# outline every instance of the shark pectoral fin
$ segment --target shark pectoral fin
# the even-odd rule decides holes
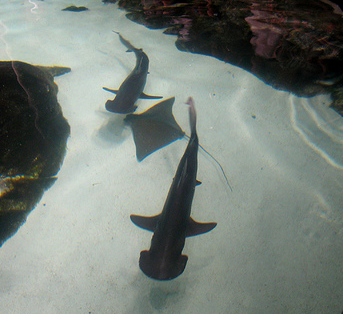
[[[164,97],[162,96],[158,96],[148,95],[142,92],[140,96],[138,97],[141,99],[160,99]]]
[[[216,222],[206,223],[201,223],[197,222],[190,217],[187,229],[186,237],[194,236],[208,232],[215,228],[217,224]]]
[[[203,184],[202,183],[201,181],[197,180],[196,181],[196,186]]]
[[[139,227],[140,227],[149,231],[154,232],[155,229],[160,216],[160,214],[155,216],[145,216],[133,215],[134,214],[130,215],[130,218],[133,223]]]
[[[110,89],[106,87],[103,87],[104,90],[112,93],[117,94],[118,92],[118,90]]]

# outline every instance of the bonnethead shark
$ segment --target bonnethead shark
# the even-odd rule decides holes
[[[197,170],[198,138],[196,131],[196,114],[194,104],[192,98],[188,99],[191,130],[191,134],[188,145],[179,164],[162,211],[159,215],[149,217],[145,216],[131,215],[130,217],[133,223],[140,227],[148,230],[154,232],[151,242],[151,246],[149,250],[141,251],[140,256],[139,265],[141,269],[148,277],[159,280],[168,280],[173,279],[180,275],[184,271],[188,258],[186,255],[182,255],[186,237],[202,234],[210,231],[216,226],[216,222],[204,223],[195,222],[190,216],[191,212],[191,207],[196,185],[201,183],[196,180]]]
[[[116,32],[119,36],[120,40],[127,48],[129,52],[133,51],[136,56],[136,65],[132,71],[124,81],[119,88],[119,90],[115,90],[104,87],[102,88],[105,90],[116,94],[116,97],[112,100],[107,100],[105,106],[108,111],[116,113],[124,114],[131,113],[135,111],[137,107],[135,104],[138,98],[151,99],[158,99],[163,97],[161,96],[157,96],[147,95],[143,93],[146,82],[148,71],[149,65],[149,61],[148,56],[144,53],[142,49],[135,48],[130,42],[125,39],[117,32]]]

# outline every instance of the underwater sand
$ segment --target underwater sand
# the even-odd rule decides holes
[[[19,60],[34,64],[70,66],[73,72],[54,78],[59,87],[58,100],[71,127],[66,156],[56,182],[45,194],[19,231],[0,248],[0,313],[93,313],[204,313],[312,313],[342,313],[343,302],[343,118],[327,107],[331,101],[327,95],[306,99],[273,89],[246,71],[213,58],[178,51],[174,45],[175,37],[162,34],[162,30],[149,30],[128,20],[116,5],[105,5],[98,1],[0,1],[0,60]],[[196,188],[191,217],[199,221],[218,221],[217,227],[207,234],[187,239],[183,253],[189,257],[184,274],[169,282],[160,282],[149,279],[140,270],[138,264],[139,252],[150,247],[151,233],[136,227],[129,219],[129,214],[155,215],[161,211],[178,164],[187,144],[187,140],[179,140],[160,150],[138,163],[135,156],[135,147],[130,129],[123,125],[122,117],[106,111],[103,104],[114,96],[101,87],[118,88],[135,64],[135,56],[126,50],[112,30],[118,31],[136,47],[142,47],[151,61],[145,93],[167,97],[175,96],[174,115],[181,127],[189,134],[188,108],[184,103],[189,95],[194,98],[198,116],[197,127],[200,143],[220,161],[228,176],[233,192],[229,189],[218,167],[207,155],[200,151],[198,177],[202,184]],[[78,13],[60,11],[70,4],[87,6],[90,10]],[[155,100],[139,100],[137,113],[155,104]]]

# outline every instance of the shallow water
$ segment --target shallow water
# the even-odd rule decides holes
[[[34,1],[3,1],[0,8],[0,60],[19,60],[34,64],[70,66],[73,71],[55,79],[59,87],[58,100],[71,127],[67,152],[56,182],[45,194],[19,231],[0,248],[0,313],[312,313],[340,313],[343,309],[343,195],[343,119],[329,107],[330,96],[302,98],[274,89],[244,70],[210,57],[177,51],[174,44],[175,37],[163,35],[161,30],[149,30],[128,20],[116,5],[105,5],[98,1],[77,1],[72,4],[86,6],[91,10],[78,13],[60,11],[70,2]],[[135,57],[127,52],[112,30],[118,31],[137,47],[143,47],[151,62],[145,93],[176,97],[173,113],[180,126],[189,134],[188,110],[184,103],[189,95],[194,98],[198,117],[197,130],[201,144],[222,163],[232,187],[231,192],[216,164],[205,154],[200,152],[198,178],[202,183],[196,190],[191,214],[197,221],[218,221],[218,226],[210,233],[187,239],[183,253],[189,257],[186,269],[181,276],[170,282],[160,282],[149,279],[140,270],[138,264],[139,252],[150,245],[151,233],[138,228],[129,219],[129,214],[155,215],[161,211],[177,166],[187,144],[186,140],[177,141],[137,163],[131,130],[122,123],[122,118],[105,110],[104,103],[114,95],[102,90],[103,85],[116,89],[135,65]],[[138,113],[157,103],[153,100],[138,100]]]

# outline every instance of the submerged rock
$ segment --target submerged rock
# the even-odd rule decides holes
[[[299,96],[312,96],[323,93],[333,93],[337,96],[343,85],[342,74],[343,70],[343,13],[339,6],[329,1],[320,1],[310,0],[306,1],[294,0],[289,1],[241,0],[180,1],[172,0],[167,1],[157,0],[119,0],[119,7],[128,11],[128,18],[149,28],[166,28],[165,33],[177,35],[176,45],[179,50],[209,55],[247,70],[275,88],[291,92]],[[343,109],[338,100],[332,104],[336,110],[342,114]]]
[[[65,154],[67,139],[70,133],[70,127],[67,121],[63,116],[61,108],[57,100],[58,87],[54,82],[53,75],[59,75],[70,71],[71,68],[34,66],[20,61],[0,61],[0,68],[0,173],[0,247],[7,238],[14,234],[40,199],[45,191],[54,183]]]
[[[85,11],[90,9],[86,8],[88,7],[82,6],[78,6],[78,7],[74,5],[72,5],[67,7],[61,10],[64,11],[79,12]]]

